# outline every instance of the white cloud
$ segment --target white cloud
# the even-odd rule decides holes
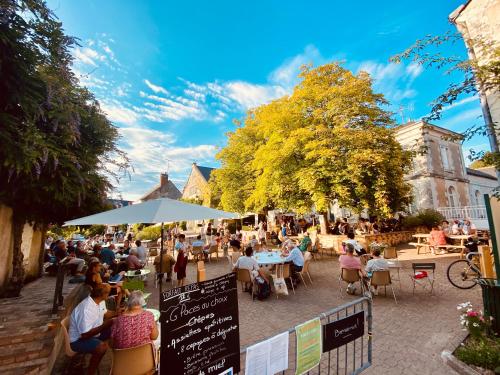
[[[252,108],[271,101],[287,94],[287,90],[283,87],[278,85],[259,85],[241,81],[234,81],[224,84],[224,95],[239,104],[242,108],[247,109]]]
[[[160,86],[154,84],[149,81],[150,80],[145,79],[144,82],[153,92],[158,93],[162,93],[166,95],[170,94],[169,93],[166,89]]]
[[[134,170],[131,174],[131,180],[125,178],[120,181],[119,191],[124,192],[124,198],[137,199],[152,187],[159,182],[159,174],[168,170],[170,179],[177,182],[180,189],[187,178],[193,161],[211,164],[217,151],[215,146],[205,144],[190,146],[179,146],[174,135],[170,133],[135,126],[119,127],[121,138],[119,147],[127,151]]]
[[[458,131],[462,131],[474,125],[479,125],[485,121],[481,118],[482,114],[481,107],[463,111],[449,118],[444,118],[439,126],[445,126],[446,128],[455,129]]]
[[[477,102],[479,105],[479,97],[476,95],[456,101],[452,104],[443,108],[442,111],[443,112],[450,110],[468,103],[473,102]]]
[[[406,68],[406,73],[413,79],[417,78],[423,71],[423,69],[422,65],[414,62],[411,62]]]
[[[136,111],[115,100],[111,101],[101,101],[101,106],[103,110],[111,121],[123,124],[127,124],[129,125],[134,124],[138,121],[139,117]]]
[[[400,102],[417,96],[417,91],[411,87],[413,82],[422,72],[422,68],[415,64],[411,64],[405,67],[403,64],[387,63],[381,63],[374,61],[365,61],[360,63],[357,69],[358,73],[362,71],[367,72],[373,80],[373,86],[375,90],[384,94],[387,99],[397,106]]]
[[[96,62],[94,61],[97,56],[97,52],[89,48],[83,48],[77,47],[74,52],[75,59],[79,62],[83,63],[84,64],[93,66],[97,66]]]
[[[313,45],[307,45],[304,52],[286,60],[276,69],[269,75],[269,81],[275,84],[283,87],[290,91],[298,82],[299,80],[298,74],[300,73],[300,68],[304,65],[312,64],[316,65],[320,65],[326,62],[326,59],[322,57],[318,49]]]

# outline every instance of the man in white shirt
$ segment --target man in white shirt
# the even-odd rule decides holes
[[[374,271],[382,271],[389,270],[389,264],[386,259],[380,257],[380,250],[377,249],[372,252],[373,258],[369,260],[368,261],[365,267],[365,270],[368,278],[372,278],[371,277]],[[378,292],[376,286],[372,287],[372,293],[377,296]]]
[[[92,353],[88,369],[88,374],[95,374],[101,360],[108,348],[107,340],[110,335],[110,329],[113,322],[110,318],[117,314],[113,312],[107,312],[104,301],[108,298],[111,288],[108,284],[100,284],[93,288],[91,295],[79,303],[72,312],[70,318],[69,331],[70,345],[72,350],[79,353]]]
[[[458,220],[454,220],[453,224],[451,228],[451,234],[454,235],[460,235],[462,233],[462,229],[461,231]]]
[[[290,262],[290,267],[293,284],[297,284],[300,280],[299,276],[296,273],[301,272],[305,262],[304,256],[299,247],[295,246],[293,242],[287,244],[287,248],[290,252],[288,256],[285,258],[285,262]]]
[[[135,248],[136,254],[142,264],[145,264],[147,259],[147,255],[148,255],[146,248],[142,246],[142,244],[140,240],[136,240],[135,245],[136,243],[136,250]]]
[[[477,232],[476,226],[468,219],[467,218],[464,222],[462,229],[464,235],[475,235]]]
[[[269,282],[267,275],[261,270],[257,261],[252,257],[253,251],[252,247],[248,246],[245,250],[245,256],[239,257],[232,271],[235,272],[239,269],[246,269],[250,271],[250,276],[253,281],[257,276],[261,276],[268,284]],[[245,291],[249,291],[248,286],[246,286]]]
[[[352,244],[354,248],[357,255],[359,256],[365,254],[366,254],[366,250],[362,248],[362,246],[353,238],[355,237],[353,232],[349,232],[347,235],[348,239],[343,242],[346,244]]]

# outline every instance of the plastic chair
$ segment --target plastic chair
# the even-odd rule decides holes
[[[295,294],[294,286],[293,281],[291,275],[290,263],[286,263],[282,265],[281,270],[281,276],[277,276],[280,277],[281,277],[286,280],[287,279],[289,279],[290,283],[291,284],[293,293]]]
[[[435,277],[435,273],[436,263],[412,263],[413,275],[409,275],[413,282],[413,295],[417,284],[418,284],[425,288],[424,280],[427,280],[430,286],[430,294],[434,293],[433,292],[433,286]],[[432,275],[428,275],[423,278],[416,278],[416,273],[420,271],[432,271]]]
[[[373,286],[384,286],[385,290],[385,295],[387,295],[386,291],[387,285],[390,285],[393,295],[394,299],[397,305],[397,300],[395,294],[392,284],[391,280],[390,271],[388,270],[384,270],[382,271],[373,271],[370,281],[370,285]]]
[[[238,270],[237,268],[237,281],[241,281],[240,282],[242,286],[242,290],[244,290],[244,285],[249,282],[252,286],[251,287],[252,301],[254,300],[253,295],[254,297],[254,282],[251,277],[250,271],[247,269],[243,269],[239,268]]]
[[[362,279],[359,273],[360,271],[356,269],[348,269],[342,268],[341,271],[339,278],[339,281],[343,281],[349,284],[352,283],[360,282],[361,285],[362,295],[364,295],[365,289],[365,287]],[[343,298],[343,288],[341,282],[340,284],[340,289],[341,295]]]
[[[191,251],[191,253],[193,257],[194,261],[196,261],[202,259],[203,255],[203,247],[201,246],[194,246]]]
[[[209,261],[211,261],[211,256],[212,254],[216,254],[217,261],[218,259],[218,245],[213,245],[211,246],[210,246],[208,254]]]
[[[124,374],[131,375],[138,375],[151,374],[156,371],[156,366],[155,349],[153,343],[148,343],[143,345],[131,348],[123,349],[113,349],[112,353],[113,353],[112,363],[110,375],[120,375]]]
[[[309,266],[311,261],[310,259],[306,259],[304,263],[304,265],[302,269],[299,273],[300,276],[303,282],[305,287],[307,288],[307,285],[305,281],[304,275],[307,275],[312,286],[313,283],[311,277],[309,273]]]
[[[396,247],[388,247],[384,250],[383,254],[383,258],[386,259],[397,259],[398,257],[397,251]]]

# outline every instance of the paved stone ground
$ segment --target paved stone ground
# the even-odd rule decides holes
[[[465,336],[458,323],[458,313],[455,305],[469,300],[478,307],[481,302],[480,289],[476,288],[467,291],[456,289],[447,281],[445,272],[449,263],[459,256],[452,254],[441,256],[417,255],[416,250],[401,245],[400,250],[400,259],[404,267],[400,272],[401,288],[396,280],[395,287],[398,304],[389,296],[378,296],[374,298],[373,316],[373,365],[365,374],[444,374],[455,373],[442,362],[440,354],[444,349],[453,350],[462,341]],[[291,293],[288,297],[281,297],[277,300],[274,295],[264,301],[252,301],[248,293],[239,292],[240,329],[241,345],[245,346],[288,329],[300,323],[315,317],[322,313],[359,297],[345,295],[342,299],[339,289],[339,269],[337,257],[324,257],[312,263],[310,272],[313,278],[314,286],[306,288],[301,284],[295,294]],[[412,261],[433,261],[437,264],[434,294],[419,288],[412,295],[412,282],[409,276]],[[229,271],[230,267],[224,258],[206,264],[207,278],[215,277]],[[147,290],[153,292],[149,303],[151,307],[158,307],[158,290],[154,288],[153,276],[149,275]],[[188,266],[188,283],[196,281],[196,266],[192,262]],[[108,373],[110,364],[110,354],[107,354],[101,365],[101,373]]]

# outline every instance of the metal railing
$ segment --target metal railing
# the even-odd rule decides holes
[[[309,375],[316,374],[339,375],[358,374],[372,365],[372,302],[370,298],[363,297],[328,311],[319,315],[322,325],[342,319],[359,312],[365,310],[365,328],[364,335],[349,343],[323,354],[322,355],[320,364],[305,374]],[[280,373],[281,375],[290,374],[295,374],[296,364],[296,342],[295,327],[288,329],[289,337],[288,364],[288,369]],[[240,352],[241,374],[245,374],[245,363],[246,349],[250,346],[269,339],[267,338],[242,348]]]
[[[445,218],[450,220],[457,219],[463,219],[461,220],[468,219],[481,219],[485,220],[487,217],[486,209],[485,206],[465,206],[461,207],[440,207],[436,210],[441,213]]]

